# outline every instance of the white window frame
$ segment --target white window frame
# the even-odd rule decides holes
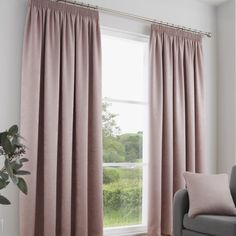
[[[147,197],[148,199],[147,192],[148,192],[147,185],[147,181],[148,153],[147,147],[148,143],[148,126],[145,129],[144,135],[146,135],[144,139],[143,152],[143,163],[103,163],[103,167],[131,167],[129,166],[135,167],[142,166],[143,170],[143,185],[142,190],[143,194],[142,211],[142,224],[136,225],[127,226],[113,227],[104,227],[104,236],[139,236],[147,234]],[[139,41],[147,43],[147,52],[148,48],[149,37],[145,35],[123,31],[111,28],[105,27],[101,27],[102,34],[111,36]],[[121,100],[109,98],[105,98],[104,101],[119,103],[135,104],[140,105],[148,105],[147,103],[139,101],[131,101]],[[146,57],[145,59],[146,63],[148,63]],[[147,71],[147,64],[146,69]],[[145,72],[148,73],[148,71]]]

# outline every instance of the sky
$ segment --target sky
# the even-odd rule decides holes
[[[102,34],[102,85],[103,98],[107,98],[124,101],[140,102],[146,104],[147,100],[147,67],[146,69],[147,61],[147,43],[145,42],[117,37]],[[117,123],[121,129],[121,133],[136,133],[145,129],[147,109],[147,105],[133,104],[118,102],[113,102],[109,109],[109,111],[118,115],[116,119]]]

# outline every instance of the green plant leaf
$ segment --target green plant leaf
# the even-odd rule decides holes
[[[17,185],[18,187],[23,193],[27,195],[28,191],[27,185],[24,179],[20,177],[18,179],[18,184]]]
[[[5,205],[10,205],[11,203],[8,199],[1,195],[0,196],[0,204]]]
[[[5,179],[5,181],[9,179],[9,177],[7,173],[1,172],[0,171],[0,176],[4,181]]]
[[[6,154],[9,154],[13,152],[13,147],[10,140],[9,139],[7,135],[7,133],[4,133],[1,137],[1,143],[4,150]]]
[[[4,180],[2,179],[0,179],[0,189],[2,189],[6,187],[6,184]]]
[[[14,184],[18,184],[18,178],[13,174],[13,170],[11,165],[8,159],[6,157],[5,162],[5,167],[7,172],[12,180],[12,181]]]
[[[13,176],[13,172],[12,168],[8,159],[6,157],[5,162],[5,166],[6,170],[11,178]]]
[[[28,171],[22,170],[18,170],[20,171],[16,171],[16,175],[29,175],[32,174]]]
[[[3,133],[1,131],[0,136],[0,146],[2,146],[2,141],[1,141]]]
[[[7,181],[6,181],[2,179],[0,179],[0,189],[3,189],[7,187],[7,185],[11,182]]]
[[[8,130],[4,132],[0,132],[0,156],[5,156],[4,168],[0,172],[0,190],[6,188],[7,185],[12,181],[24,194],[28,194],[28,189],[27,184],[23,178],[18,176],[29,175],[31,172],[24,170],[19,170],[23,167],[24,163],[30,161],[26,158],[20,158],[25,154],[26,146],[20,143],[23,138],[19,133],[19,129],[17,125],[12,125]],[[5,197],[0,194],[0,204],[9,205],[10,201]]]
[[[17,161],[14,161],[10,163],[11,167],[13,171],[14,174],[14,170],[16,172],[17,171],[24,166],[23,165],[22,163],[17,163]]]
[[[7,131],[11,134],[9,135],[15,136],[18,132],[19,130],[17,125],[13,125],[12,127],[9,127],[11,128]]]
[[[23,146],[20,142],[19,138],[16,136],[14,136],[12,140],[12,144],[16,146],[17,147],[23,147]]]

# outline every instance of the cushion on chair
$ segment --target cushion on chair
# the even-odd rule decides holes
[[[226,216],[206,215],[199,215],[194,218],[190,218],[187,213],[186,215],[185,213],[183,224],[186,229],[190,230],[204,234],[216,236],[235,236],[236,234],[236,217],[234,216]]]
[[[226,174],[211,175],[207,174],[196,174],[188,172],[184,172],[184,176],[186,183],[189,196],[189,211],[188,213],[191,218],[197,215],[207,214],[218,215],[236,215],[236,211],[234,202],[230,191],[228,175]]]

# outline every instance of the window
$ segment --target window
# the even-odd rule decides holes
[[[104,207],[104,219],[105,235],[117,235],[129,233],[142,233],[146,231],[146,212],[147,186],[146,182],[147,178],[147,101],[146,97],[147,83],[147,70],[146,68],[148,40],[141,37],[133,37],[121,35],[118,36],[112,33],[103,32],[102,36],[103,74],[103,166],[103,185]]]

